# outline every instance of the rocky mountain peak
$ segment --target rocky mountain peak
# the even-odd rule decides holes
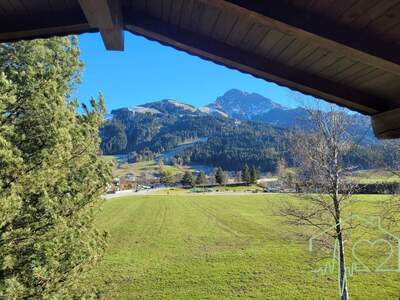
[[[252,116],[259,115],[267,112],[272,109],[277,108],[284,109],[284,107],[268,98],[256,93],[250,93],[236,89],[229,89],[224,95],[217,98],[215,102],[208,106],[222,111],[226,113],[231,117],[239,119],[243,119],[248,120],[252,118]]]

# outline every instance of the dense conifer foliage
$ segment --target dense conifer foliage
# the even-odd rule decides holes
[[[92,100],[90,109],[85,106],[83,113],[77,114],[77,102],[69,100],[74,86],[78,83],[82,65],[76,39],[64,38],[55,38],[8,44],[1,44],[0,49],[0,268],[0,299],[44,299],[79,298],[95,293],[89,288],[79,289],[79,276],[99,259],[105,245],[104,235],[96,230],[93,224],[93,217],[110,177],[110,168],[99,156],[99,128],[103,122],[104,100],[101,96],[99,101]]]
[[[264,171],[273,171],[277,161],[280,157],[279,148],[286,142],[285,133],[286,129],[276,128],[267,124],[239,121],[219,116],[214,116],[195,111],[180,112],[177,114],[175,110],[166,111],[163,105],[164,111],[157,113],[152,112],[134,113],[127,109],[113,110],[113,118],[107,121],[101,131],[102,141],[102,149],[105,154],[128,154],[132,162],[152,157],[148,151],[157,154],[174,148],[180,143],[201,138],[206,138],[203,142],[195,144],[184,151],[177,153],[177,158],[186,163],[192,162],[220,166],[227,170],[240,170],[245,163],[256,166]]]

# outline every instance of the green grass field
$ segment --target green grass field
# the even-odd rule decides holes
[[[151,193],[153,195],[171,195],[194,194],[202,194],[219,193],[239,193],[260,192],[258,193],[264,192],[262,188],[256,185],[250,185],[248,186],[219,186],[211,188],[204,188],[200,187],[186,188],[173,187],[165,189],[157,190]]]
[[[114,176],[121,176],[127,173],[132,172],[135,174],[139,175],[143,172],[159,172],[159,166],[156,161],[152,160],[153,161],[145,161],[134,163],[125,163],[120,166],[114,170]],[[175,175],[179,173],[184,173],[184,168],[180,168],[175,166],[168,165],[165,165],[164,168],[165,170],[173,175]]]
[[[396,174],[392,172],[383,170],[363,170],[365,171],[360,171],[355,174],[354,176],[350,177],[355,181],[362,184],[381,183],[396,182],[400,182],[400,174]]]
[[[300,229],[284,225],[277,213],[280,203],[289,196],[281,194],[267,195],[182,195],[170,196],[155,195],[118,198],[106,202],[98,221],[99,227],[108,231],[110,235],[109,247],[103,260],[93,272],[87,275],[87,280],[101,287],[106,294],[106,299],[337,299],[337,274],[316,274],[311,272],[312,258],[308,251],[306,242],[296,239],[294,234]],[[400,273],[357,273],[349,279],[350,299],[400,299]],[[372,213],[376,197],[364,196],[353,207],[359,214]]]

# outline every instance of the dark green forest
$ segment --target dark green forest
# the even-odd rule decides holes
[[[211,115],[197,110],[191,106],[168,100],[164,100],[144,105],[148,110],[138,112],[134,110],[126,108],[114,110],[101,130],[101,148],[104,154],[110,155],[121,154],[127,154],[131,162],[152,159],[158,154],[173,149],[182,143],[202,138],[206,141],[196,143],[176,154],[177,161],[187,164],[192,163],[210,165],[228,170],[241,170],[245,164],[255,166],[262,171],[275,171],[278,160],[284,159],[288,166],[293,166],[290,140],[296,133],[295,129],[280,127],[260,122],[237,120],[218,115]],[[385,160],[383,148],[379,143],[364,143],[346,158],[348,164],[364,169],[379,167],[376,164]],[[354,134],[358,140],[360,135]]]

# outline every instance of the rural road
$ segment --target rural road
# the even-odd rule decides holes
[[[164,188],[156,188],[158,189],[153,189],[141,190],[137,192],[133,190],[130,190],[120,191],[113,194],[108,194],[104,195],[104,198],[107,199],[117,198],[127,196],[137,196],[141,195],[152,194],[152,192],[154,192],[158,190],[162,190]]]
[[[163,196],[176,195],[178,196],[183,195],[188,196],[192,195],[193,196],[198,195],[205,196],[226,195],[255,195],[264,194],[261,192],[256,193],[250,192],[215,192],[193,193],[181,193],[183,194],[168,193],[168,191],[165,191],[165,193],[160,193],[154,194],[155,191],[167,190],[164,188],[156,188],[158,189],[141,190],[137,192],[136,192],[132,190],[121,191],[114,194],[108,194],[104,195],[105,200],[106,199],[110,199],[123,197],[130,196],[137,196],[150,195]]]

